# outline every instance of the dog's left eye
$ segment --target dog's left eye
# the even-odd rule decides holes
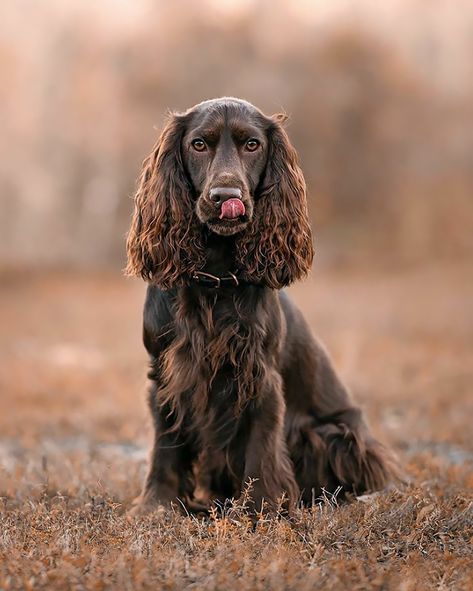
[[[251,138],[253,139],[250,139],[246,142],[245,147],[246,150],[252,152],[256,150],[259,147],[260,143],[258,140]]]
[[[205,151],[206,147],[204,140],[197,138],[198,139],[194,139],[191,143],[194,149],[199,152]]]

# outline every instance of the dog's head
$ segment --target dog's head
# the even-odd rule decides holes
[[[205,265],[205,235],[210,231],[235,242],[235,266],[246,281],[263,284],[273,288],[280,288],[305,275],[310,267],[313,255],[310,227],[308,221],[304,178],[298,165],[296,153],[282,127],[285,115],[268,117],[248,102],[231,98],[206,101],[181,114],[172,114],[152,152],[144,162],[135,201],[135,210],[127,244],[129,273],[140,275],[165,289],[181,284]]]

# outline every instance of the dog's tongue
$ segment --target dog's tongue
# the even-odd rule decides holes
[[[223,202],[221,208],[221,212],[219,218],[221,219],[225,218],[229,219],[233,219],[245,214],[245,207],[243,203],[240,199],[236,198],[232,198]]]

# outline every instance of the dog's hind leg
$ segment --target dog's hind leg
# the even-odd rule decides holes
[[[331,494],[339,492],[342,498],[349,494],[357,495],[382,489],[398,477],[397,463],[393,455],[382,444],[372,437],[364,422],[359,410],[354,407],[334,415],[325,417],[323,421],[309,416],[290,421],[287,430],[287,438],[290,454],[294,467],[297,482],[301,490],[303,504],[311,504],[322,496],[324,492]]]
[[[287,411],[285,421],[286,440],[294,466],[299,487],[304,490],[303,498],[307,503],[314,495],[319,496],[323,488],[333,493],[339,486],[346,493],[360,494],[381,489],[399,476],[396,460],[389,450],[373,437],[360,409],[355,406],[347,390],[338,377],[324,348],[313,338],[307,325],[301,314],[286,296],[281,299],[286,316],[288,329],[284,357],[283,379]]]

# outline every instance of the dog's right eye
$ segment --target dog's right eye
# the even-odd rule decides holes
[[[205,151],[207,146],[206,147],[205,141],[199,138],[197,139],[196,139],[191,142],[192,146],[196,151],[201,152]]]

